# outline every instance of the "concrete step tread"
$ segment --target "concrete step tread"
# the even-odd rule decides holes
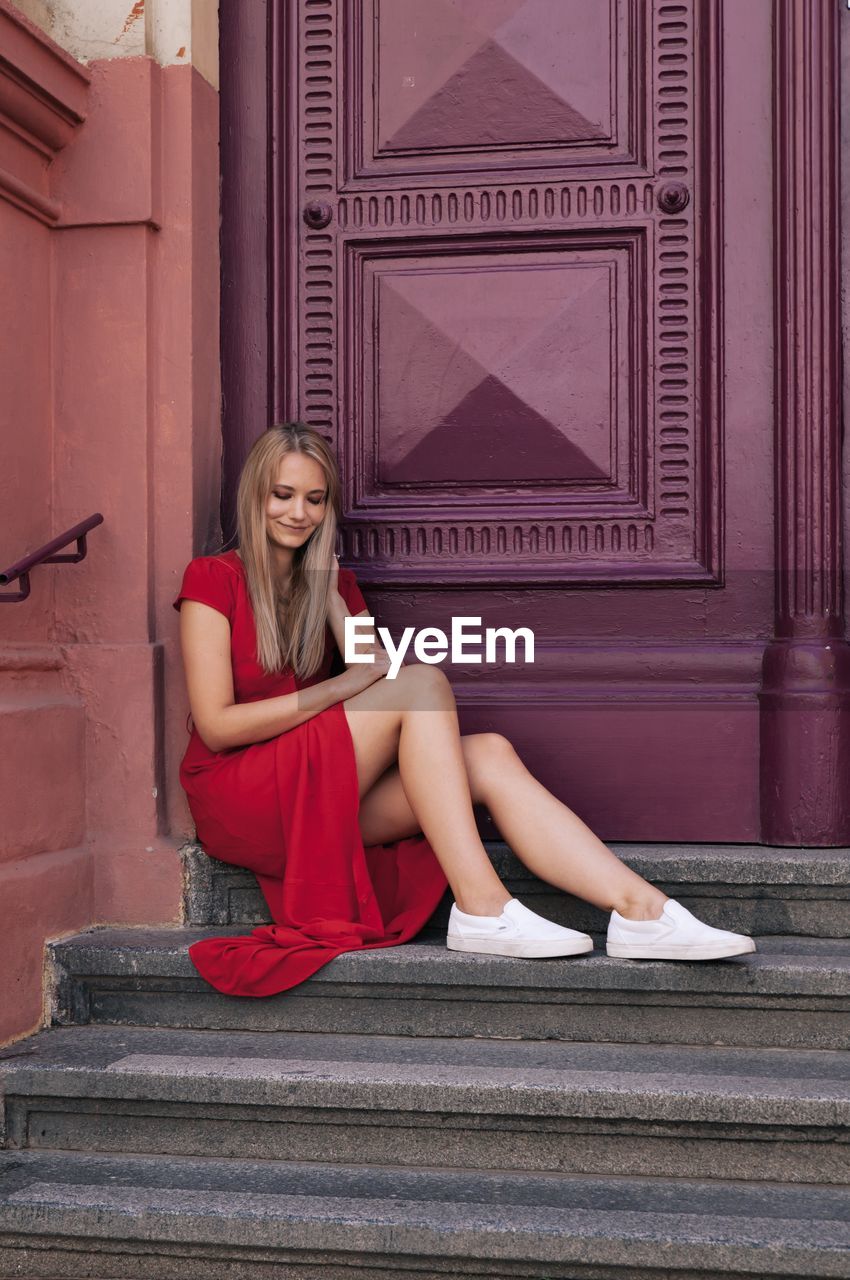
[[[607,841],[607,847],[631,867],[648,879],[697,884],[819,885],[850,888],[850,847],[823,848],[737,844],[661,844]],[[498,872],[535,881],[539,880],[504,841],[485,839],[485,847]],[[185,858],[197,857],[212,870],[229,873],[253,881],[250,871],[207,857],[201,845],[190,841],[181,850]]]
[[[581,989],[644,990],[842,996],[850,995],[850,939],[788,938],[759,938],[757,953],[715,961],[689,962],[619,960],[607,956],[602,950],[576,957],[535,960],[448,951],[443,937],[421,938],[398,947],[344,953],[328,963],[304,985],[328,983],[481,986],[545,989],[560,988]],[[48,944],[55,961],[71,976],[155,977],[190,978],[207,987],[195,969],[188,954],[189,945],[205,937],[246,934],[249,926],[228,926],[145,928],[95,928]]]
[[[0,1241],[23,1237],[88,1239],[94,1252],[102,1241],[132,1239],[135,1245],[179,1242],[193,1246],[215,1245],[219,1251],[249,1243],[257,1249],[336,1249],[345,1254],[435,1259],[460,1258],[599,1264],[602,1275],[626,1274],[617,1267],[658,1267],[661,1248],[665,1270],[707,1267],[713,1276],[744,1271],[764,1276],[846,1276],[850,1243],[850,1188],[814,1185],[467,1171],[203,1158],[84,1155],[76,1153],[0,1152]]]
[[[214,1031],[92,1025],[49,1029],[0,1052],[0,1082],[7,1097],[109,1098],[301,1107],[340,1107],[421,1112],[601,1116],[674,1121],[834,1127],[850,1124],[850,1052],[837,1050],[769,1049],[665,1045],[628,1045],[549,1041],[285,1032]]]
[[[642,874],[660,879],[666,877],[691,883],[766,884],[810,884],[850,886],[850,848],[824,848],[734,844],[649,844],[637,842],[607,842],[610,849]],[[508,851],[508,846],[495,842],[495,849]]]

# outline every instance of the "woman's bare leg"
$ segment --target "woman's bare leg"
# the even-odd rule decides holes
[[[381,679],[342,704],[352,733],[361,796],[370,790],[386,770],[397,761],[402,788],[420,829],[425,834],[442,866],[460,910],[481,915],[499,915],[510,896],[495,871],[477,831],[461,745],[454,697],[446,677],[436,667],[420,664],[402,667],[395,680]]]
[[[359,824],[362,837],[366,845],[394,842],[419,833],[421,828],[406,796],[397,764],[392,765],[360,799]],[[479,776],[476,764],[485,754],[486,740],[494,734],[461,735],[460,741],[472,800],[475,804],[483,800],[483,794],[478,788]]]
[[[570,809],[560,803],[527,771],[508,741],[496,733],[460,737],[451,686],[434,667],[403,668],[396,681],[380,681],[344,704],[352,732],[361,783],[361,830],[366,843],[381,843],[422,829],[437,854],[461,910],[483,915],[498,914],[510,896],[496,874],[479,838],[471,803],[485,802],[502,834],[521,860],[543,879],[604,909],[614,908],[633,919],[657,918],[667,897],[623,864]],[[406,688],[395,687],[407,671],[434,671],[441,679],[418,675],[407,677]],[[391,765],[396,742],[399,764],[397,772]],[[380,696],[366,699],[376,689]]]
[[[668,896],[626,866],[573,811],[551,794],[526,768],[510,742],[500,734],[487,734],[487,744],[473,757],[470,779],[473,792],[486,805],[503,838],[526,866],[541,878],[603,909],[614,909],[631,919],[658,919]]]

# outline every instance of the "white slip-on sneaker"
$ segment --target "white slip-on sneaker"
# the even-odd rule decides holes
[[[606,948],[608,956],[621,958],[665,960],[694,960],[715,959],[756,952],[756,943],[751,937],[713,927],[702,922],[676,900],[667,899],[660,919],[639,921],[626,918],[612,910],[608,928]]]
[[[506,904],[500,916],[477,916],[462,912],[453,903],[450,914],[446,944],[448,949],[462,951],[530,958],[539,958],[582,954],[592,950],[595,944],[589,935],[563,927],[536,914],[514,898]]]

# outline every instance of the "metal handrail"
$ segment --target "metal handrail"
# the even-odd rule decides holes
[[[86,535],[88,531],[103,522],[104,516],[99,513],[95,513],[21,559],[0,574],[0,585],[5,585],[20,578],[21,589],[13,593],[0,593],[0,602],[16,602],[27,598],[30,593],[29,571],[37,565],[44,563],[53,563],[78,562],[85,558],[87,550]],[[76,552],[63,555],[53,554],[76,539],[77,545]]]

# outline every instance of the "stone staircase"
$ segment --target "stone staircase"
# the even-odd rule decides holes
[[[263,1000],[220,996],[199,978],[187,957],[188,944],[205,933],[240,932],[269,918],[253,878],[186,846],[186,927],[157,929],[95,929],[49,946],[54,998],[53,1026],[0,1052],[5,1116],[0,1166],[0,1279],[86,1277],[90,1280],[278,1280],[389,1280],[390,1276],[620,1280],[688,1280],[850,1277],[850,850],[794,850],[747,846],[613,846],[624,860],[713,923],[757,934],[759,953],[706,963],[632,962],[592,956],[531,961],[448,952],[444,942],[450,895],[415,942],[402,947],[341,955],[294,991]],[[602,938],[606,917],[532,877],[504,846],[492,845],[490,856],[510,891],[537,911]]]

